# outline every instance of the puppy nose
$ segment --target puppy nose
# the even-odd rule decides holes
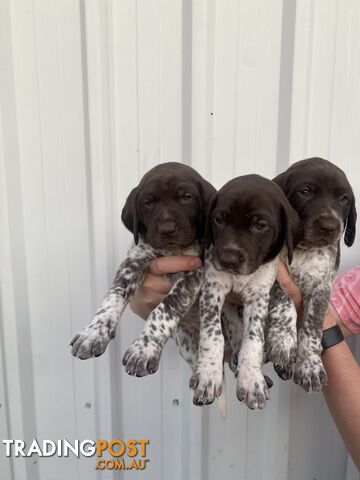
[[[338,230],[339,226],[339,224],[338,220],[331,216],[322,216],[318,218],[317,222],[317,226],[319,230],[325,233],[332,233]]]
[[[225,268],[235,268],[239,266],[242,256],[239,250],[232,248],[227,248],[219,251],[218,256],[219,261],[221,265]]]
[[[158,226],[158,231],[161,236],[164,236],[171,235],[175,234],[177,227],[176,223],[172,221],[168,221],[166,222],[160,223]]]

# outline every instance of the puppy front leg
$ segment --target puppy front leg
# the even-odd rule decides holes
[[[194,373],[196,367],[198,355],[199,339],[199,327],[194,326],[186,324],[186,319],[182,319],[179,323],[177,328],[173,335],[173,338],[178,348],[179,352],[181,356],[188,364]]]
[[[265,323],[268,313],[268,308],[269,294],[259,292],[260,295],[244,301],[244,321],[243,337],[238,359],[237,384],[237,396],[240,401],[244,401],[250,409],[264,408],[267,400],[270,398],[269,388],[262,372],[264,349],[264,331]]]
[[[277,373],[283,380],[292,379],[297,349],[297,314],[295,306],[291,299],[281,288],[278,282],[275,282],[270,292],[270,296],[269,313],[265,328],[265,348],[267,359],[272,362]]]
[[[97,357],[103,354],[110,340],[115,337],[116,327],[122,313],[127,304],[134,294],[143,277],[144,273],[150,262],[157,256],[154,250],[145,244],[139,242],[139,245],[132,247],[129,251],[127,257],[121,264],[116,273],[112,286],[105,296],[103,301],[96,313],[92,321],[78,334],[73,338],[70,344],[72,348],[72,355],[81,359],[87,359],[93,357]]]
[[[298,348],[295,367],[294,382],[300,385],[306,392],[316,392],[320,391],[327,381],[327,375],[322,363],[321,356],[322,349],[321,344],[323,321],[329,304],[330,294],[330,286],[323,287],[319,286],[308,295],[303,295],[303,306],[304,310],[303,317],[303,322],[298,332]]]
[[[222,392],[223,370],[224,340],[221,325],[221,313],[226,294],[230,291],[230,286],[227,288],[222,284],[205,280],[199,299],[200,313],[200,331],[198,357],[195,371],[189,381],[189,387],[194,390],[193,404],[198,405],[211,404]]]
[[[129,348],[125,353],[123,357],[123,363],[128,374],[140,377],[157,372],[163,347],[170,336],[174,334],[176,328],[181,318],[185,316],[197,299],[201,287],[203,276],[203,269],[197,269],[196,271],[186,272],[181,275],[173,285],[170,292],[164,299],[151,313],[146,323],[140,336],[134,340]]]

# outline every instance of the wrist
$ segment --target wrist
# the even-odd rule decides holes
[[[328,349],[333,347],[344,341],[344,336],[339,326],[340,325],[335,324],[334,326],[324,329],[321,342],[322,347],[323,351],[322,353],[326,352]]]

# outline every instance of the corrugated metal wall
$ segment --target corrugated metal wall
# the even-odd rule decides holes
[[[142,322],[127,312],[117,336],[104,356],[94,361],[75,361],[66,347],[73,334],[86,324],[102,298],[131,239],[120,223],[120,212],[127,193],[145,171],[159,162],[172,160],[190,163],[218,186],[236,174],[255,172],[271,177],[295,160],[315,155],[327,157],[346,170],[360,199],[360,3],[356,0],[127,0],[0,0],[0,64],[1,100],[0,125],[1,264],[0,381],[0,429],[2,438],[39,439],[150,438],[150,463],[144,473],[95,473],[93,459],[8,459],[0,452],[0,478],[7,480],[49,480],[141,477],[147,480],[240,480],[355,480],[360,479],[332,422],[321,395],[309,396],[293,385],[275,380],[271,401],[264,412],[250,412],[235,399],[233,381],[228,380],[229,417],[222,422],[216,407],[200,409],[192,406],[187,384],[189,372],[169,341],[159,374],[141,380],[128,377],[120,366],[123,351],[141,327]],[[344,255],[342,268],[359,262],[359,242]]]

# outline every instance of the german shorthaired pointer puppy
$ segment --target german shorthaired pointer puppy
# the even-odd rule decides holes
[[[321,343],[323,319],[328,308],[332,281],[338,268],[340,256],[340,238],[345,229],[344,241],[347,246],[351,246],[355,238],[356,214],[355,201],[352,189],[343,171],[328,161],[320,158],[311,158],[296,163],[274,179],[284,192],[301,219],[301,238],[293,254],[293,261],[289,267],[290,274],[302,292],[303,300],[303,313],[302,324],[297,333],[295,308],[292,302],[276,282],[271,295],[268,327],[266,337],[267,358],[272,361],[280,377],[287,380],[293,376],[295,382],[308,392],[319,391],[328,379],[320,357],[322,350]]]
[[[288,259],[291,264],[294,238],[298,227],[298,218],[281,189],[273,182],[257,175],[247,175],[230,180],[214,197],[209,205],[206,236],[213,245],[206,253],[204,282],[200,294],[200,335],[197,366],[189,384],[194,391],[194,403],[198,405],[209,404],[222,394],[224,339],[222,331],[221,315],[226,295],[232,291],[240,296],[243,306],[243,325],[239,325],[240,320],[236,310],[232,316],[227,305],[224,318],[227,325],[227,337],[233,348],[232,366],[237,365],[237,397],[252,409],[264,407],[269,395],[268,386],[262,372],[264,345],[264,330],[268,312],[269,292],[274,283],[277,270],[279,253],[286,242],[288,250]]]
[[[105,350],[109,342],[115,335],[116,327],[123,311],[137,289],[150,262],[157,257],[174,254],[188,254],[199,255],[204,232],[207,205],[216,190],[194,170],[190,167],[179,163],[172,162],[156,166],[143,177],[138,186],[131,191],[122,212],[122,219],[125,225],[134,234],[134,244],[130,249],[126,258],[120,266],[113,282],[94,318],[71,342],[73,356],[83,359],[100,356]],[[182,323],[177,330],[178,322],[188,311],[197,299],[203,278],[203,268],[170,276],[173,283],[171,290],[162,303],[152,311],[139,338],[135,339],[123,358],[123,364],[130,375],[143,376],[157,371],[163,346],[171,335],[174,335],[183,356],[191,365],[194,361],[193,355],[187,351],[194,349],[191,333]]]

